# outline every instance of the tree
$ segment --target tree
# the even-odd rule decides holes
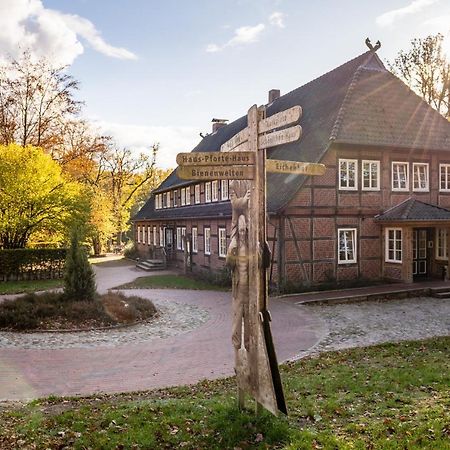
[[[83,195],[83,191],[80,184],[69,180],[62,174],[61,166],[41,149],[29,146],[25,148],[15,144],[11,144],[7,146],[0,146],[0,248],[21,248],[25,247],[32,234],[42,230],[53,233],[65,233],[69,225],[74,223],[83,222],[89,213],[89,207]]]
[[[411,42],[411,48],[408,52],[400,51],[394,61],[388,64],[393,73],[398,76],[430,105],[438,111],[445,117],[450,120],[450,64],[444,51],[442,45],[444,37],[441,33],[436,35],[431,35],[423,39],[413,39]]]
[[[2,132],[0,134],[1,143],[5,145],[14,142],[23,146],[30,145],[44,147],[49,151],[61,144],[62,130],[68,120],[73,119],[80,110],[81,103],[74,99],[74,93],[78,88],[78,82],[65,72],[65,67],[54,67],[44,59],[33,61],[30,54],[25,52],[18,61],[14,59],[0,68],[0,123]]]
[[[74,230],[71,236],[71,244],[67,254],[64,281],[64,297],[66,300],[77,301],[94,301],[96,294],[95,275],[87,257],[85,249],[80,246],[78,232]]]

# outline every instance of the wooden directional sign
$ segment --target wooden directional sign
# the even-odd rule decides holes
[[[292,161],[276,160],[272,160],[268,159],[266,162],[266,171],[273,173],[298,174],[313,175],[323,175],[326,169],[325,165],[321,164],[301,162]]]
[[[245,128],[235,135],[229,140],[222,145],[220,151],[223,152],[227,152],[231,151],[235,148],[247,141],[248,141],[249,135],[249,131],[248,127],[246,128]]]
[[[302,129],[299,125],[292,127],[278,131],[275,131],[264,135],[260,135],[259,138],[258,149],[264,149],[288,143],[296,141],[300,138]]]
[[[255,152],[230,152],[226,153],[218,152],[193,152],[189,153],[179,153],[176,159],[178,166],[206,166],[217,165],[224,166],[247,165],[251,165],[255,164]]]
[[[179,166],[177,170],[177,175],[180,179],[191,180],[250,180],[254,178],[254,166],[213,166]]]
[[[282,111],[260,121],[259,126],[259,133],[267,132],[277,128],[280,128],[298,121],[302,114],[302,108],[299,106],[295,106],[287,110]]]

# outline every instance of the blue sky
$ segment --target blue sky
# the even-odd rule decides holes
[[[378,39],[383,43],[379,54],[383,60],[393,59],[400,49],[407,49],[411,39],[440,31],[447,36],[447,49],[450,38],[450,0],[318,0],[314,1],[296,0],[0,0],[0,57],[19,52],[19,47],[29,46],[37,55],[43,54],[69,66],[69,72],[81,82],[80,96],[86,103],[84,114],[104,131],[113,134],[120,145],[143,150],[157,140],[162,143],[158,163],[165,167],[174,167],[176,153],[190,150],[199,140],[199,132],[210,132],[212,117],[234,119],[244,114],[250,105],[266,103],[268,89],[277,88],[284,94],[367,50],[364,41],[368,35],[374,44]]]

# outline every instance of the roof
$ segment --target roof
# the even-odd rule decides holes
[[[408,198],[408,199],[378,215],[374,219],[378,222],[405,222],[412,221],[410,222],[425,221],[450,221],[450,210],[434,205],[423,202],[414,198]]]
[[[375,52],[368,51],[310,82],[282,96],[267,106],[267,117],[296,105],[300,105],[304,112],[299,122],[303,130],[301,140],[278,146],[268,150],[268,158],[308,162],[319,162],[333,142],[416,149],[450,150],[450,123],[428,105],[401,81],[386,69]],[[269,212],[278,212],[285,207],[300,188],[307,177],[303,175],[267,174],[267,207]],[[192,151],[196,152],[219,151],[221,145],[247,126],[247,117],[243,116],[204,138]],[[138,213],[133,220],[165,217],[168,210],[154,210],[151,198]],[[180,180],[174,170],[153,193],[162,192],[180,186],[189,184],[193,182]],[[171,208],[170,218],[178,215],[177,208]],[[202,208],[213,208],[213,205],[203,205]]]

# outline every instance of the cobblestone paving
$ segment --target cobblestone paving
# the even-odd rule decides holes
[[[388,342],[394,342],[427,338],[437,336],[445,336],[450,334],[450,300],[427,297],[421,297],[397,300],[379,301],[369,301],[354,303],[321,305],[312,303],[299,306],[307,313],[312,313],[324,320],[329,332],[316,346],[309,350],[300,353],[298,357],[317,352],[372,345]]]
[[[138,343],[156,339],[166,339],[193,330],[207,321],[209,316],[208,312],[194,305],[181,305],[180,303],[154,300],[153,302],[159,311],[158,317],[148,322],[129,327],[118,328],[110,330],[95,330],[83,332],[48,333],[44,332],[28,333],[0,332],[0,348],[47,349],[106,347],[114,347],[127,344]]]

